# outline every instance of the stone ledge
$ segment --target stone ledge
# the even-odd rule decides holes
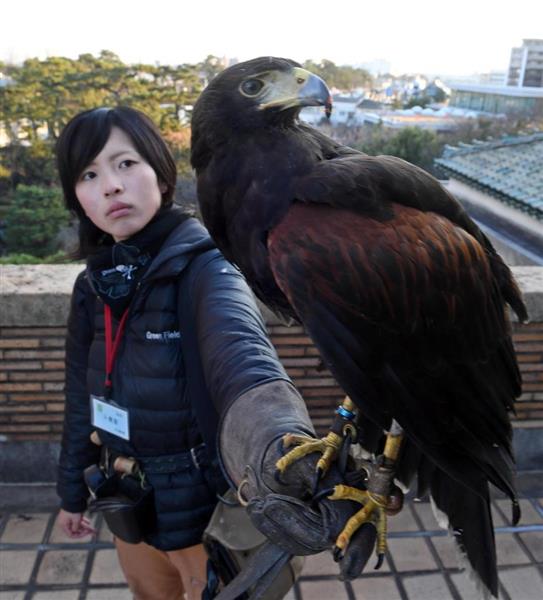
[[[2,309],[0,316],[0,326],[7,327],[43,326],[57,327],[65,325],[69,309],[69,303],[75,279],[84,267],[81,263],[68,265],[0,265],[0,302]],[[524,294],[532,322],[543,322],[543,267],[513,267],[514,274]],[[270,311],[261,305],[261,310],[268,325],[274,325],[283,323]]]

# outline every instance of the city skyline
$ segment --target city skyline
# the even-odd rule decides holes
[[[52,0],[48,3],[27,0],[19,3],[10,2],[2,11],[6,23],[0,41],[0,60],[17,63],[29,57],[64,56],[74,58],[83,53],[97,54],[102,50],[111,50],[127,63],[176,64],[201,62],[208,54],[244,60],[261,55],[285,56],[298,61],[329,59],[339,65],[348,64],[357,65],[381,60],[390,63],[393,74],[418,73],[446,76],[507,70],[512,47],[520,46],[524,38],[543,38],[543,4],[537,7],[529,0],[519,0],[501,7],[487,0],[476,3],[460,0],[443,8],[428,0],[420,0],[415,4],[393,1],[384,6],[362,6],[359,1],[350,0],[324,7],[316,3],[276,0],[273,4],[232,0],[228,3],[210,1],[196,5],[160,0],[152,4],[141,0],[134,0],[128,5],[97,0],[90,4],[64,0]]]

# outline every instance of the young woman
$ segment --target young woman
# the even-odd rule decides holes
[[[76,280],[71,303],[66,344],[66,409],[57,489],[62,502],[57,524],[71,537],[80,537],[90,532],[89,522],[83,517],[89,494],[82,475],[85,468],[99,461],[100,448],[89,439],[96,430],[103,445],[117,455],[136,458],[153,488],[156,524],[143,543],[131,544],[115,539],[121,566],[137,599],[199,599],[206,581],[204,552],[200,538],[216,503],[216,452],[213,436],[205,436],[201,426],[203,411],[212,427],[226,407],[248,392],[289,381],[267,337],[263,323],[243,278],[217,251],[204,227],[182,210],[171,206],[177,174],[172,156],[155,126],[145,115],[130,108],[98,108],[78,115],[62,130],[57,151],[59,172],[67,206],[79,217],[80,256],[87,258],[87,268]],[[196,342],[188,351],[183,343],[190,334]],[[100,414],[119,419],[113,427]],[[116,352],[112,349],[115,335],[119,338]]]

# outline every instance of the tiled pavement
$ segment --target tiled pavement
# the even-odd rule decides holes
[[[36,507],[37,502],[0,511],[0,600],[125,600],[131,597],[123,581],[109,533],[98,517],[95,523],[98,533],[96,539],[84,538],[75,542],[64,537],[53,526],[57,510]],[[287,600],[396,600],[469,600],[478,598],[474,585],[458,567],[452,540],[437,528],[428,503],[409,502],[398,516],[389,520],[389,553],[385,564],[379,572],[369,569],[367,574],[350,583],[342,583],[336,579],[337,567],[328,552],[308,558],[302,576],[296,586],[287,596]],[[493,507],[500,577],[500,598],[507,600],[543,600],[543,498],[522,499],[523,516],[519,527],[508,527],[509,506],[507,500],[494,500]]]

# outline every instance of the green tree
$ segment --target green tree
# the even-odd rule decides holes
[[[212,55],[208,55],[205,60],[198,64],[197,66],[200,72],[206,80],[206,84],[210,82],[216,75],[224,69],[224,68],[219,57]]]
[[[9,187],[15,188],[19,183],[23,183],[48,186],[54,183],[57,179],[54,155],[54,148],[51,140],[38,139],[31,145],[16,142],[0,149],[0,179],[4,173],[5,181],[9,181]],[[0,187],[0,191],[6,187]]]
[[[424,108],[429,104],[435,101],[428,96],[420,96],[418,97],[412,97],[404,104],[403,108],[408,109],[417,106]]]
[[[3,188],[8,180],[13,188],[20,183],[48,185],[55,179],[54,156],[54,143],[64,125],[78,112],[100,106],[128,105],[143,111],[153,119],[164,133],[180,130],[188,124],[180,122],[179,116],[186,114],[187,122],[190,114],[187,108],[193,105],[202,88],[198,65],[161,66],[144,64],[126,65],[112,52],[104,50],[97,56],[82,54],[76,60],[60,57],[50,57],[44,60],[30,59],[19,65],[6,65],[3,71],[10,77],[11,83],[0,88],[0,126],[11,139],[11,143],[0,151],[0,165],[3,169],[0,184]],[[205,60],[208,68],[214,68],[212,56]]]
[[[334,87],[344,90],[351,90],[360,87],[367,87],[371,85],[372,81],[372,77],[366,70],[357,68],[350,66],[338,66],[333,62],[324,58],[319,64],[309,59],[303,63],[304,68],[321,77],[329,87]]]
[[[49,188],[34,186],[19,185],[13,195],[6,214],[5,225],[7,249],[8,253],[25,253],[40,257],[45,257],[51,254],[56,250],[55,239],[61,227],[69,223],[70,216],[63,204],[61,191],[57,188]]]
[[[371,132],[362,142],[355,143],[354,147],[370,155],[387,155],[396,156],[416,165],[430,172],[434,172],[433,160],[442,154],[443,142],[434,132],[415,127],[409,127],[396,131],[377,126]]]

